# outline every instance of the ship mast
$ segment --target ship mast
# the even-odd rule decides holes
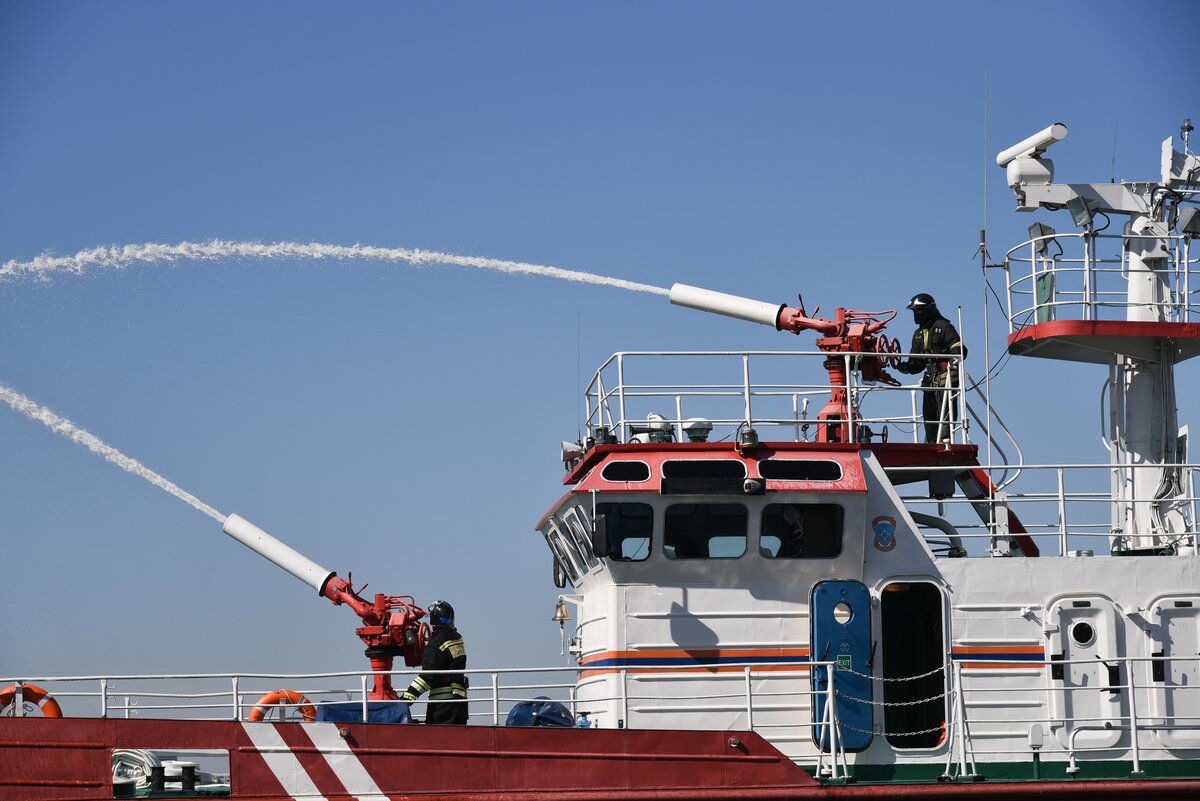
[[[1194,205],[1200,197],[1200,157],[1190,152],[1190,120],[1182,125],[1183,152],[1176,151],[1169,136],[1162,144],[1161,179],[1156,182],[1054,184],[1054,168],[1044,151],[1067,135],[1066,125],[1057,123],[997,155],[997,164],[1007,168],[1008,182],[1018,199],[1017,211],[1069,210],[1084,245],[1082,302],[1061,300],[1054,287],[1063,236],[1041,222],[1030,226],[1032,318],[1023,326],[1010,314],[1010,352],[1072,361],[1108,363],[1110,373],[1108,445],[1113,466],[1113,552],[1156,551],[1175,547],[1187,528],[1181,509],[1184,493],[1180,463],[1186,461],[1186,443],[1178,427],[1174,376],[1175,364],[1200,352],[1200,327],[1190,306],[1190,243],[1200,232],[1200,218]],[[1123,300],[1099,289],[1097,241],[1111,218],[1124,217],[1122,270],[1126,283]],[[1064,319],[1064,311],[1080,309],[1078,319]],[[1095,228],[1097,215],[1106,218],[1103,228]],[[1108,318],[1123,308],[1123,319]]]

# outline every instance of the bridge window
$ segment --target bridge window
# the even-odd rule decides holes
[[[552,520],[548,524],[548,529],[544,534],[545,538],[556,559],[562,567],[569,581],[573,586],[577,585],[579,578],[585,571],[580,569],[582,562],[581,556],[571,554],[572,548],[557,524]]]
[[[743,462],[731,459],[717,460],[694,460],[675,460],[664,462],[662,469],[664,477],[675,479],[716,479],[725,478],[742,479],[746,477],[746,469]]]
[[[842,551],[843,528],[843,508],[836,504],[769,504],[763,507],[759,548],[762,556],[772,559],[805,558],[830,558],[838,556]]]
[[[758,465],[761,477],[770,480],[807,481],[818,481],[829,482],[841,480],[843,474],[841,466],[837,462],[826,460],[771,459],[760,461]]]
[[[570,508],[562,516],[567,529],[572,537],[575,551],[582,555],[588,572],[600,563],[593,553],[591,542],[591,527],[586,515],[581,515],[578,508]]]
[[[650,480],[650,469],[646,463],[635,461],[617,461],[607,464],[602,471],[602,479],[611,482],[644,482]]]
[[[662,466],[662,476],[661,491],[664,495],[727,494],[741,494],[743,490],[743,482],[747,475],[746,467],[743,462],[731,459],[717,460],[694,460],[673,460],[664,462]]]
[[[644,503],[598,503],[596,507],[597,515],[605,515],[609,558],[619,561],[644,561],[650,554],[653,517],[652,506]]]
[[[664,522],[664,553],[669,559],[736,558],[742,556],[746,552],[747,530],[747,508],[740,504],[718,504],[678,504],[667,507]]]

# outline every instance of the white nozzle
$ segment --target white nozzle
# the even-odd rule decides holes
[[[778,328],[778,317],[785,304],[774,304],[749,299],[677,283],[671,287],[669,298],[672,304],[720,314],[770,326],[774,328]]]
[[[224,522],[223,531],[231,537],[315,589],[318,593],[322,592],[327,582],[334,574],[296,551],[292,548],[238,515],[232,513]]]

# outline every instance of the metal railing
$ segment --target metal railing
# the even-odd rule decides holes
[[[1116,538],[1124,539],[1126,548],[1158,549],[1164,553],[1196,553],[1200,507],[1194,480],[1200,465],[1189,463],[1158,465],[1117,465],[1107,464],[1048,465],[1020,464],[1023,478],[1021,491],[1014,491],[1011,486],[991,496],[969,498],[959,492],[951,497],[936,499],[922,493],[901,496],[909,509],[931,512],[950,523],[964,541],[979,544],[971,552],[987,551],[979,541],[986,543],[1018,533],[1028,534],[1037,543],[1042,555],[1089,555],[1109,552]],[[1177,470],[1183,491],[1174,497],[1158,500],[1131,500],[1113,492],[1113,482],[1136,470]],[[1151,539],[1151,535],[1131,536],[1125,524],[1135,504],[1157,504],[1168,512],[1163,516],[1163,530]],[[946,473],[962,475],[963,467],[891,467],[888,474],[921,473]],[[1025,531],[1015,531],[1013,523],[1019,523]]]
[[[0,685],[13,686],[14,698],[0,713],[0,718],[40,714],[22,697],[25,686],[35,686],[57,699],[67,717],[248,721],[260,698],[283,687],[302,694],[301,702],[272,704],[263,719],[300,720],[303,709],[350,703],[361,706],[362,720],[368,720],[369,705],[387,704],[410,706],[408,701],[375,701],[367,698],[375,673],[344,672],[300,674],[185,674],[93,676],[31,676],[0,679]],[[657,706],[660,696],[639,695],[631,689],[629,669],[618,669],[615,691],[608,695],[591,694],[584,702],[577,698],[577,677],[587,669],[580,667],[478,669],[464,671],[472,680],[468,700],[431,700],[423,698],[411,704],[468,704],[470,724],[502,726],[513,707],[526,702],[558,701],[576,717],[616,703],[621,728],[630,728],[631,712],[646,720],[656,712],[679,713],[680,706]],[[728,692],[705,692],[691,695],[705,713],[719,717],[732,713],[745,715],[746,729],[755,730],[755,710],[779,709],[778,693],[755,692],[754,679],[791,674],[804,679],[805,689],[786,693],[788,708],[803,712],[816,707],[816,697],[830,698],[836,694],[835,663],[824,662],[799,665],[793,663],[721,665],[740,668],[742,672],[683,676],[684,680],[730,683]],[[826,703],[822,719],[797,721],[794,726],[806,731],[808,739],[828,737],[830,746],[818,756],[822,774],[836,779],[848,774],[836,704]],[[827,690],[809,686],[807,680],[813,670],[827,671]],[[389,674],[399,683],[415,673],[395,671]],[[674,669],[649,669],[665,675]],[[724,722],[714,722],[714,728],[727,728]],[[450,671],[422,671],[434,674]]]
[[[677,716],[685,699],[709,716],[709,723],[685,728],[731,729],[729,714],[744,715],[745,727],[789,749],[795,760],[809,765],[815,759],[820,777],[836,781],[850,773],[844,742],[845,725],[838,710],[845,703],[870,703],[873,709],[870,735],[894,738],[927,733],[885,730],[884,709],[937,702],[943,722],[933,730],[945,733],[933,747],[896,748],[897,761],[929,762],[929,757],[945,756],[945,776],[976,774],[989,762],[1024,759],[1031,747],[1072,775],[1081,760],[1132,760],[1135,774],[1150,752],[1160,759],[1177,759],[1179,748],[1194,749],[1200,741],[1172,745],[1163,739],[1170,733],[1200,732],[1200,686],[1194,679],[1200,656],[1111,657],[1025,662],[1019,670],[965,664],[946,655],[943,666],[914,678],[871,675],[874,699],[883,699],[883,682],[904,681],[942,673],[942,691],[930,698],[893,702],[846,697],[837,687],[840,670],[834,662],[738,665],[740,672],[681,673],[675,668],[638,668],[639,675],[705,685],[694,693],[670,697],[633,691],[628,668],[616,670],[609,695],[591,694],[586,701],[577,700],[575,676],[583,667],[468,670],[475,680],[469,701],[443,701],[469,704],[471,724],[502,725],[505,711],[518,703],[555,696],[574,714],[616,703],[622,727],[656,729],[656,713]],[[350,701],[365,704],[372,673],[328,673],[320,674],[214,674],[0,678],[17,691],[4,715],[31,713],[22,702],[22,689],[31,683],[50,691],[63,705],[67,716],[81,716],[81,707],[91,704],[92,716],[244,721],[259,689],[278,688],[281,682],[301,691],[314,706]],[[755,679],[795,678],[792,689],[756,690]],[[1107,715],[1071,714],[1071,710],[1103,697]],[[759,717],[786,711],[793,720],[783,726]],[[1109,742],[1080,744],[1087,732],[1105,732]],[[189,685],[184,690],[149,689],[162,681]],[[1035,744],[1031,729],[1042,726],[1052,736]],[[1109,670],[1107,682],[1090,675],[1101,667]],[[811,678],[824,670],[825,690]],[[780,732],[783,727],[803,732],[798,738]],[[1014,679],[1007,684],[994,681],[997,674]],[[1048,669],[1054,674],[1048,683],[1042,677]],[[224,686],[193,687],[197,682]],[[329,685],[351,679],[338,688]]]
[[[33,684],[48,690],[57,700],[70,699],[78,714],[103,718],[158,717],[198,720],[247,720],[262,698],[284,686],[305,696],[302,703],[278,703],[261,709],[268,714],[276,710],[289,715],[308,705],[315,709],[350,702],[360,705],[364,721],[368,716],[368,704],[408,704],[401,700],[377,702],[368,698],[375,674],[368,672],[289,674],[246,673],[238,674],[187,674],[45,677],[0,680],[17,688],[16,700],[3,711],[3,715],[21,715],[23,708],[19,702],[21,685]],[[558,700],[574,712],[576,667],[522,668],[464,671],[470,678],[487,680],[486,687],[471,686],[470,701],[474,718],[489,718],[493,726],[502,723],[501,716],[523,701]],[[390,674],[406,687],[414,671],[395,671]],[[455,699],[431,703],[465,703]],[[544,694],[534,697],[529,690]],[[422,671],[434,674],[450,671]]]
[[[877,357],[875,353],[833,354],[844,361],[848,414],[845,420],[819,422],[817,416],[830,397],[831,387],[823,364],[830,354],[814,351],[667,351],[614,353],[596,372],[585,391],[585,420],[590,432],[602,425],[624,444],[658,430],[674,441],[687,441],[684,425],[692,418],[702,418],[713,425],[709,441],[731,440],[743,426],[754,428],[763,440],[804,442],[817,439],[819,425],[844,426],[853,441],[867,442],[897,433],[914,442],[924,442],[923,400],[927,391],[944,396],[941,415],[954,443],[967,443],[969,426],[965,395],[956,387],[922,387],[919,380],[899,386],[864,382],[853,367],[859,359]],[[951,364],[950,372],[967,380],[960,356],[952,354],[937,358]],[[888,356],[928,358],[924,355],[897,353]],[[711,381],[711,375],[725,375],[726,381]],[[796,380],[802,373],[813,376],[811,381]]]
[[[1010,334],[1032,324],[1060,320],[1125,320],[1130,307],[1144,305],[1130,303],[1128,292],[1130,269],[1127,242],[1158,241],[1159,237],[1078,232],[1053,234],[1030,239],[1007,251],[1003,265],[1007,291],[1007,314]],[[1155,307],[1167,322],[1200,322],[1200,255],[1191,254],[1191,237],[1172,234],[1164,239],[1167,243],[1166,269],[1159,272],[1165,295]]]
[[[1027,739],[1026,754],[1052,755],[1065,764],[1065,775],[1076,775],[1080,758],[1132,761],[1132,775],[1139,775],[1148,752],[1160,759],[1178,758],[1180,750],[1194,749],[1200,742],[1200,736],[1185,744],[1167,744],[1163,736],[1183,732],[1200,732],[1200,685],[1186,675],[1175,682],[1172,666],[1198,666],[1199,656],[1153,656],[1139,657],[1086,658],[1028,663],[1038,667],[1039,686],[1042,671],[1060,669],[1062,677],[1052,678],[1049,685],[1015,691],[1041,703],[1021,705],[1031,712],[1023,715],[1011,704],[1015,688],[999,686],[964,687],[962,673],[972,671],[956,662],[957,686],[962,687],[964,722],[962,737],[969,752],[981,761],[1012,756],[1012,740]],[[1103,697],[1111,715],[1063,715],[1063,711],[1079,702],[1080,707],[1096,697]],[[1119,681],[1081,680],[1082,673],[1098,669],[1116,666]],[[1101,733],[1112,742],[1081,746],[1080,736]],[[1001,710],[999,714],[965,714],[965,709]],[[1043,741],[1033,733],[1035,727],[1052,735]],[[983,745],[987,741],[1008,741],[1008,747]]]

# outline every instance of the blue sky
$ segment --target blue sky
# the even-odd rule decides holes
[[[1159,142],[1200,112],[1185,61],[1171,61],[1169,31],[1195,27],[1196,5],[1179,0],[1135,8],[1127,3],[670,3],[560,4],[6,3],[0,6],[0,261],[107,244],[227,238],[414,247],[572,267],[658,285],[681,281],[776,302],[802,291],[811,305],[893,308],[921,290],[964,312],[974,372],[983,372],[982,283],[973,253],[984,217],[984,168],[993,256],[1021,240],[1033,216],[1017,214],[994,153],[1059,119],[1072,131],[1053,153],[1060,181],[1106,180],[1156,178]],[[614,350],[811,347],[766,329],[671,307],[661,297],[455,268],[227,262],[95,272],[0,284],[0,380],[62,413],[226,513],[239,512],[322,563],[382,591],[454,601],[477,667],[559,661],[548,553],[532,526],[562,491],[557,443],[575,437],[583,378]],[[208,518],[7,410],[0,414],[0,539],[9,555],[0,618],[0,675],[111,672],[358,669],[363,664],[351,617],[224,537]],[[1103,370],[1013,360],[996,398],[1035,461],[1103,461],[1095,421]],[[145,632],[185,632],[196,647],[155,648]],[[1178,397],[1190,398],[1197,382],[1183,368]]]

